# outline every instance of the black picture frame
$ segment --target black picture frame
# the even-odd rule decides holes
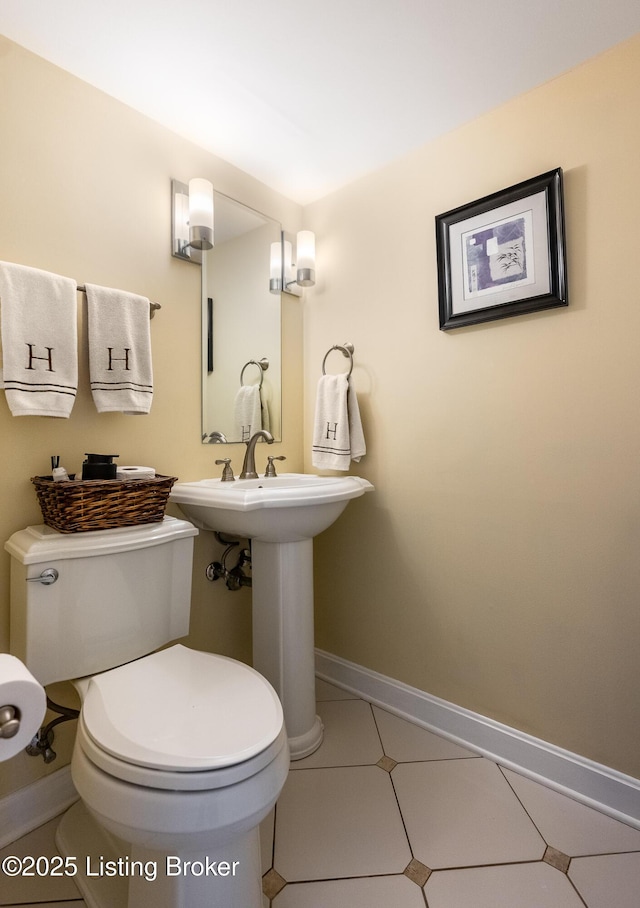
[[[440,330],[447,330],[568,305],[562,168],[550,171],[440,215],[435,218]]]

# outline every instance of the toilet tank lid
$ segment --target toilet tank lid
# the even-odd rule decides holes
[[[59,560],[109,554],[144,548],[169,542],[179,538],[195,536],[199,531],[189,522],[166,516],[158,523],[104,530],[89,531],[80,533],[63,534],[45,525],[30,526],[13,534],[5,544],[5,550],[24,565],[34,564],[53,559]]]

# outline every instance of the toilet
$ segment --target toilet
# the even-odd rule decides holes
[[[57,842],[88,905],[97,908],[262,908],[259,825],[273,807],[288,775],[289,752],[281,705],[269,682],[247,665],[223,656],[196,651],[173,641],[188,634],[194,527],[185,521],[166,516],[161,523],[64,535],[46,526],[33,526],[15,533],[4,546],[11,555],[11,653],[21,659],[42,685],[71,679],[82,701],[70,771],[81,800],[70,809],[59,824]]]

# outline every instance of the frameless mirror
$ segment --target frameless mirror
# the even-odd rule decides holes
[[[280,223],[220,193],[214,192],[215,224],[214,247],[202,255],[202,442],[207,443],[242,442],[260,428],[268,429],[277,441],[281,440],[281,295],[269,291],[270,245],[281,240]]]

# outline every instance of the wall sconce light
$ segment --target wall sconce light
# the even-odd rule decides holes
[[[193,178],[188,185],[172,179],[172,255],[188,262],[202,263],[202,251],[213,248],[214,230],[213,185],[210,181],[200,178]]]
[[[315,234],[307,229],[297,233],[296,250],[296,263],[292,257],[292,243],[284,238],[282,233],[280,243],[271,243],[270,264],[270,279],[269,288],[272,293],[286,292],[301,297],[303,287],[315,285]]]

